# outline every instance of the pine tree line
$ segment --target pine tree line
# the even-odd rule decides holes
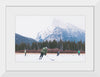
[[[76,43],[75,41],[63,41],[61,40],[58,42],[55,40],[51,41],[47,41],[41,42],[35,42],[31,44],[33,45],[22,43],[18,45],[19,44],[16,44],[15,49],[16,51],[21,50],[27,49],[30,50],[36,50],[44,48],[42,47],[47,47],[51,49],[54,48],[59,48],[59,49],[63,48],[63,50],[81,50],[85,51],[85,42],[80,41]]]

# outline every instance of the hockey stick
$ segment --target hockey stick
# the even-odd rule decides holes
[[[47,56],[51,61],[55,61],[55,59],[53,59]]]

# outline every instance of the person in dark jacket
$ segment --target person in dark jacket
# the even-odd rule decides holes
[[[59,50],[57,53],[57,56],[59,56],[60,52]]]

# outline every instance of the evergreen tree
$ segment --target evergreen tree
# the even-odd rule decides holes
[[[16,43],[15,47],[15,51],[18,51],[19,49],[19,47]]]
[[[75,51],[80,50],[86,51],[85,50],[85,42],[82,42],[81,40],[77,42],[73,41],[62,41],[60,38],[60,41],[52,40],[54,41],[46,41],[48,40],[41,42],[36,42],[38,43],[34,42],[31,44],[33,45],[22,43],[18,45],[19,44],[15,44],[15,51],[22,50],[26,49],[26,48],[30,50],[33,49],[31,50],[35,50],[42,49],[42,48],[47,46],[47,47],[52,49],[53,48],[57,48],[67,50],[74,50],[72,51],[77,50]]]
[[[52,44],[52,48],[57,48],[57,41],[55,40],[53,40]]]
[[[31,48],[30,44],[28,42],[27,47],[27,49],[30,50]]]

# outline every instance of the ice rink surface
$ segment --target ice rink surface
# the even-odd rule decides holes
[[[45,54],[41,60],[39,60],[39,58],[40,54],[26,54],[26,57],[25,54],[16,54],[16,58],[15,56],[16,62],[63,62],[61,61],[66,62],[84,62],[85,60],[85,56],[86,58],[85,54],[81,54],[79,57],[78,54],[60,54],[58,57],[57,54],[47,54],[45,57]]]

